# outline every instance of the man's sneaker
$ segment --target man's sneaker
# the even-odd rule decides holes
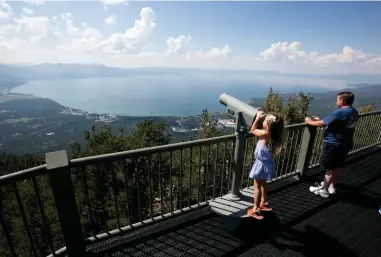
[[[324,198],[328,198],[329,196],[329,195],[328,191],[324,190],[322,186],[317,183],[316,186],[310,186],[310,188],[309,188],[311,192],[317,194],[315,195],[319,195]]]
[[[328,190],[329,194],[336,194],[336,189],[335,188],[329,187]],[[321,186],[325,185],[324,184],[324,180],[322,183],[321,181]]]

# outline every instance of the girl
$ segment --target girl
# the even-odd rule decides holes
[[[272,211],[268,204],[268,188],[267,181],[272,179],[275,168],[274,155],[280,153],[284,126],[284,122],[281,116],[272,113],[265,115],[263,111],[258,111],[255,121],[251,129],[251,133],[259,138],[255,151],[255,156],[256,160],[250,172],[249,177],[254,180],[254,207],[248,210],[248,214],[252,217],[261,220],[263,217],[260,211]],[[258,126],[261,119],[264,119],[263,124],[263,128],[259,129]]]

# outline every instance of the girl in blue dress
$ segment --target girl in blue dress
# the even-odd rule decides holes
[[[260,211],[272,211],[272,209],[268,203],[268,186],[267,181],[271,180],[274,174],[275,166],[274,155],[280,152],[281,148],[284,126],[283,118],[279,115],[271,113],[266,115],[263,111],[258,111],[255,121],[251,129],[251,133],[255,136],[259,138],[254,154],[256,159],[249,175],[250,179],[254,179],[254,206],[248,210],[248,214],[252,217],[260,220],[264,218]],[[263,128],[259,129],[258,124],[263,117],[264,119],[263,124]]]

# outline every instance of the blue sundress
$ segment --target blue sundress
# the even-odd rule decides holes
[[[254,155],[255,155],[256,160],[250,172],[249,177],[252,179],[261,180],[265,180],[267,181],[272,179],[274,174],[275,169],[275,165],[274,156],[269,147],[265,145],[265,141],[264,139],[260,139],[257,144]]]

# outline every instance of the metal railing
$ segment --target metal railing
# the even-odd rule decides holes
[[[218,137],[135,150],[68,160],[65,150],[46,154],[46,165],[33,168],[0,177],[0,256],[32,256],[69,254],[69,256],[85,256],[86,247],[96,242],[170,218],[208,205],[209,201],[231,192],[233,179],[240,181],[240,188],[250,186],[252,182],[247,176],[255,160],[254,153],[257,139],[250,136],[245,137],[245,150],[242,157],[244,165],[241,172],[236,169],[235,160],[236,134]],[[310,127],[305,124],[287,125],[282,151],[276,158],[276,171],[273,181],[281,180],[290,176],[306,176],[308,169],[319,165],[319,155],[323,142],[323,129]],[[354,138],[355,142],[351,154],[373,147],[381,143],[381,111],[361,114]]]

